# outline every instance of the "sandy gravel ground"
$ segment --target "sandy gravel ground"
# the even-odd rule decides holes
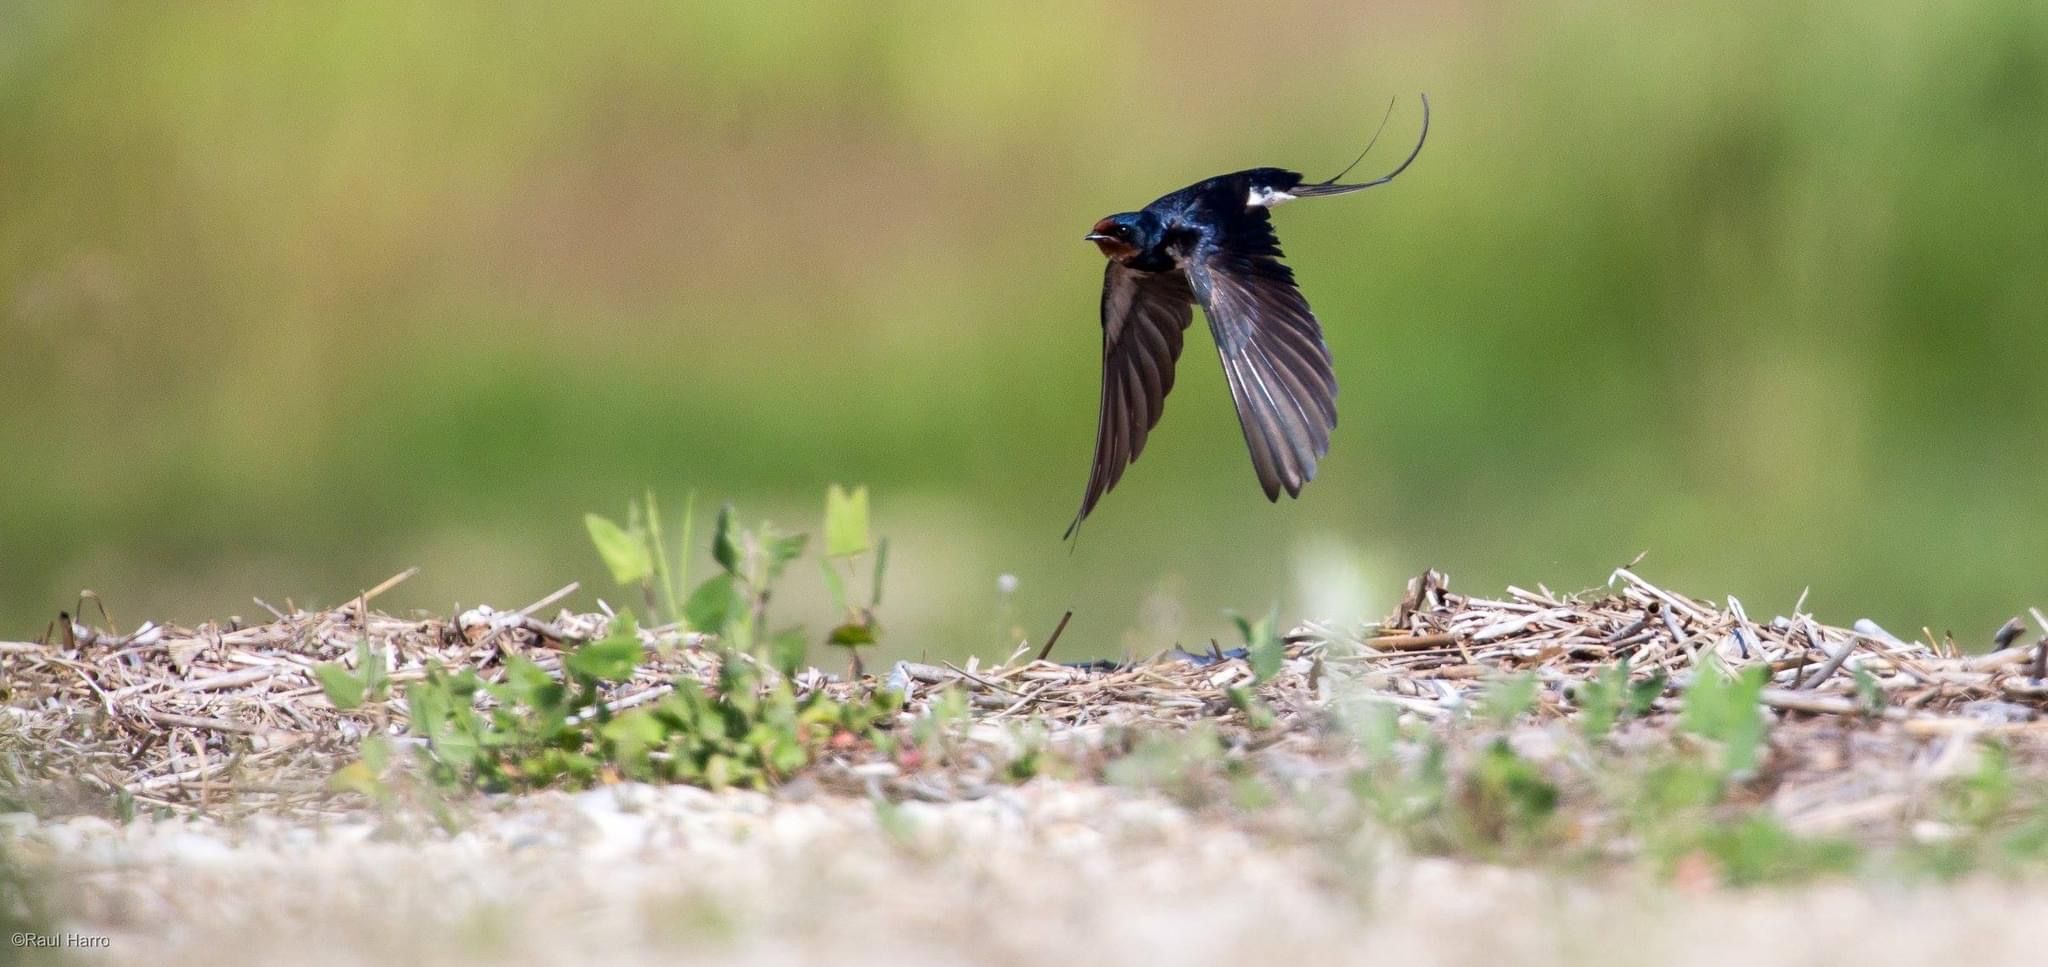
[[[142,820],[124,828],[92,818],[38,824],[17,815],[6,826],[23,851],[56,859],[70,871],[59,885],[68,932],[107,938],[107,948],[71,951],[68,962],[109,964],[612,963],[1038,964],[1042,963],[1747,964],[2042,963],[2040,930],[2048,889],[1987,881],[1931,890],[1838,883],[1789,891],[1676,891],[1632,881],[1600,883],[1395,855],[1370,843],[1291,845],[1116,788],[1040,781],[974,802],[878,809],[868,801],[823,796],[795,803],[748,794],[630,786],[584,793],[531,795],[465,821],[461,832],[392,835],[374,816],[316,823],[260,817],[235,824]]]

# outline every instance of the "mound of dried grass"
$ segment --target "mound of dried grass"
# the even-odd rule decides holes
[[[1511,588],[1501,600],[1455,595],[1436,571],[1416,579],[1393,616],[1353,633],[1309,625],[1288,636],[1285,667],[1257,691],[1278,718],[1269,738],[1311,750],[1332,695],[1392,703],[1414,717],[1446,720],[1499,673],[1531,673],[1539,679],[1539,717],[1573,715],[1567,688],[1626,657],[1639,676],[1663,672],[1672,684],[1666,707],[1710,655],[1728,668],[1767,663],[1772,678],[1761,699],[1781,716],[1781,742],[1816,744],[1789,756],[1813,790],[1857,785],[1856,803],[1891,794],[1873,774],[1928,760],[1927,740],[2007,733],[2038,748],[2048,731],[2048,688],[2041,680],[2048,639],[2026,647],[2010,625],[1993,652],[1969,656],[1948,640],[1903,641],[1864,621],[1849,629],[1824,625],[1802,612],[1758,622],[1733,597],[1718,605],[1668,592],[1623,568],[1602,591],[1571,595]],[[509,653],[557,668],[562,651],[606,634],[611,616],[562,612],[550,621],[535,617],[575,587],[513,612],[474,609],[452,619],[395,617],[369,610],[374,597],[407,576],[402,574],[341,609],[279,612],[268,624],[187,628],[151,624],[124,636],[74,623],[40,642],[0,643],[16,780],[68,778],[102,794],[123,790],[145,804],[186,808],[233,803],[238,809],[314,802],[325,796],[323,780],[373,728],[404,729],[403,689],[380,708],[343,712],[330,705],[312,672],[322,661],[352,662],[366,642],[398,685],[420,678],[430,660],[497,678]],[[897,663],[883,681],[846,682],[813,670],[800,677],[799,689],[853,690],[885,683],[906,692],[914,712],[942,686],[963,689],[984,736],[1006,721],[1035,717],[1057,738],[1098,734],[1106,726],[1179,728],[1203,719],[1245,725],[1229,690],[1255,682],[1242,658],[1166,658],[1107,667],[1025,660],[1023,649],[993,667]],[[680,674],[714,682],[718,658],[702,638],[670,626],[640,630],[651,661],[607,697],[616,709],[656,700]],[[1816,794],[1813,808],[1841,812],[1844,797]],[[914,789],[962,789],[926,779]]]

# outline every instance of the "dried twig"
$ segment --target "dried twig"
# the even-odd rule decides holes
[[[1047,660],[1062,633],[1067,626],[1073,614],[1072,610],[1068,610],[1063,615],[1037,655],[1035,660],[1042,661]]]
[[[1814,689],[1831,677],[1844,663],[1863,638],[1852,635],[1845,640],[1841,646],[1810,678],[1795,687],[1802,689]],[[1815,638],[1815,645],[1819,646],[1819,639]]]

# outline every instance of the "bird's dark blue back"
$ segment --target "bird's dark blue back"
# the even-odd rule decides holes
[[[1209,178],[1162,196],[1145,207],[1166,225],[1167,243],[1193,247],[1208,246],[1228,247],[1248,256],[1281,254],[1271,229],[1268,207],[1249,203],[1257,191],[1286,192],[1301,184],[1304,176],[1297,172],[1273,167],[1258,167]]]
[[[1224,217],[1246,213],[1253,189],[1262,188],[1283,192],[1298,186],[1304,178],[1300,173],[1280,168],[1263,167],[1239,171],[1206,179],[1161,197],[1146,207],[1161,213],[1200,213],[1209,217]],[[1263,214],[1263,206],[1252,209]]]

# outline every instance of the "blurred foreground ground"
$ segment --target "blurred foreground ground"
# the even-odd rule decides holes
[[[635,786],[517,799],[457,834],[380,839],[372,817],[314,825],[262,819],[232,829],[201,822],[143,820],[123,829],[92,818],[53,823],[21,834],[72,866],[70,930],[111,938],[111,950],[80,952],[75,964],[640,963],[1034,964],[1087,962],[1617,965],[2039,963],[2038,916],[2048,890],[1987,880],[1914,890],[1845,883],[1749,892],[1661,887],[1633,878],[1571,880],[1440,860],[1413,860],[1363,844],[1340,850],[1282,846],[1249,830],[1202,819],[1160,799],[1115,789],[1041,781],[971,802],[903,805],[887,815],[858,798],[784,802],[753,794]]]

